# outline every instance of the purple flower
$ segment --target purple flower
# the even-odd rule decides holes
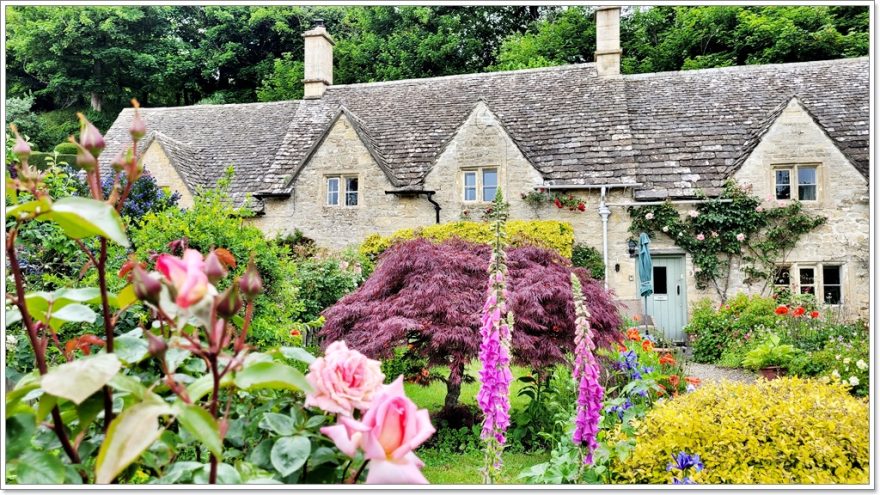
[[[598,364],[592,352],[595,346],[590,325],[590,314],[585,305],[581,284],[576,275],[572,274],[571,279],[576,318],[575,323],[575,363],[572,376],[578,381],[578,389],[577,410],[573,438],[574,444],[587,446],[583,464],[591,464],[593,460],[593,452],[598,446],[596,440],[604,391],[599,381],[599,371]]]
[[[669,463],[667,467],[667,471],[671,471],[673,469],[678,469],[684,471],[693,467],[697,473],[703,470],[704,466],[698,454],[692,455],[681,450],[677,455],[673,456],[674,463]]]
[[[695,481],[688,477],[683,478],[679,480],[678,478],[673,478],[673,484],[676,485],[693,485],[697,484]]]

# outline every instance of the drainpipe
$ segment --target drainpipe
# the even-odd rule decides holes
[[[435,223],[438,224],[440,223],[440,213],[441,207],[433,198],[434,192],[427,192],[426,195],[427,200],[434,206],[435,212]]]
[[[608,275],[609,271],[608,262],[608,219],[611,213],[611,211],[605,203],[606,187],[602,186],[600,190],[600,200],[598,208],[598,212],[602,220],[603,242],[603,262],[605,267],[604,276],[604,286],[607,291],[608,287]]]

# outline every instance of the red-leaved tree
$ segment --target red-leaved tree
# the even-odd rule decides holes
[[[479,333],[480,311],[484,301],[488,283],[487,270],[490,254],[490,246],[453,240],[438,244],[422,239],[397,244],[384,253],[376,270],[363,286],[323,312],[326,322],[320,334],[326,342],[341,340],[369,356],[387,358],[398,345],[412,344],[412,351],[427,358],[431,365],[448,365],[446,407],[457,405],[465,365],[477,356],[480,340]],[[565,361],[565,352],[573,350],[574,330],[574,306],[571,294],[570,272],[574,271],[582,281],[587,305],[592,316],[591,323],[599,345],[610,343],[620,324],[618,312],[611,295],[600,282],[590,278],[585,270],[576,268],[553,251],[534,247],[508,249],[508,301],[515,318],[512,341],[514,362],[535,369]]]

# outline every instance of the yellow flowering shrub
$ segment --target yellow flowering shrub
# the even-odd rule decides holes
[[[386,237],[374,234],[367,237],[361,247],[361,252],[368,256],[374,257],[380,254],[394,243],[419,237],[439,242],[455,237],[471,242],[488,243],[493,239],[489,223],[469,221],[457,221],[412,229],[401,229]],[[574,241],[574,232],[570,223],[552,220],[513,220],[506,223],[506,231],[512,246],[534,245],[554,250],[564,257],[570,258]]]
[[[613,469],[623,483],[670,483],[673,475],[666,469],[674,455],[681,451],[699,455],[705,465],[704,470],[691,476],[699,484],[867,484],[869,480],[869,408],[866,400],[852,397],[845,386],[821,384],[817,381],[788,377],[770,381],[760,380],[754,384],[727,382],[703,385],[695,391],[656,405],[637,426],[636,445],[632,455],[623,461],[615,459]]]

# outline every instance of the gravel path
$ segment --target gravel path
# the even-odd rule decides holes
[[[719,367],[714,365],[690,362],[685,365],[685,375],[698,377],[702,382],[716,382],[724,380],[739,381],[749,383],[755,382],[757,374],[744,369]]]

